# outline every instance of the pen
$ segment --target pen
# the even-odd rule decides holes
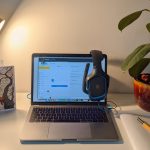
[[[138,116],[137,120],[141,123],[143,128],[148,131],[150,132],[150,124],[149,124],[140,118]]]

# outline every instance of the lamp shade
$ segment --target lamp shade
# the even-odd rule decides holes
[[[5,20],[0,18],[0,30],[1,30],[5,22]]]

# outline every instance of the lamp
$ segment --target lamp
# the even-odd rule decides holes
[[[5,22],[5,20],[1,18],[0,19],[0,30],[1,30]]]

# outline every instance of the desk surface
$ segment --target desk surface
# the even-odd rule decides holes
[[[17,93],[16,96],[16,110],[14,111],[4,112],[0,112],[0,149],[3,150],[51,150],[56,150],[60,149],[69,150],[73,149],[74,150],[78,149],[79,150],[85,150],[83,149],[90,150],[112,150],[110,149],[119,150],[132,150],[132,148],[128,139],[128,137],[123,127],[120,119],[116,117],[115,116],[115,120],[120,131],[120,133],[122,138],[122,142],[117,144],[80,144],[76,143],[64,144],[21,144],[19,138],[20,133],[23,126],[26,115],[28,110],[30,106],[30,100],[27,99],[27,93]],[[132,112],[141,113],[145,114],[146,112],[142,110],[135,104],[133,95],[131,94],[109,94],[108,96],[108,100],[112,100],[114,101],[120,106],[121,110],[117,109],[123,113],[126,112]]]

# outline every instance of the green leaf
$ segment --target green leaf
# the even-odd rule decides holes
[[[132,67],[143,58],[146,54],[150,52],[150,43],[146,44],[144,44],[136,48],[123,62],[121,66],[122,70],[125,70],[123,71],[130,69]]]
[[[146,26],[147,29],[150,33],[150,24],[149,22]]]
[[[142,59],[132,67],[129,69],[129,72],[130,76],[134,77],[135,78],[143,71],[150,62],[150,58],[144,58]]]
[[[118,25],[118,29],[121,31],[126,27],[132,23],[139,18],[142,12],[143,11],[145,10],[140,10],[142,11],[137,11],[131,14],[130,14],[122,19],[120,21]]]
[[[129,55],[128,56],[123,62],[121,66],[121,69],[125,71],[126,70],[130,68],[131,66],[130,67],[130,62],[135,55],[137,53],[146,45],[144,44],[138,47]]]

